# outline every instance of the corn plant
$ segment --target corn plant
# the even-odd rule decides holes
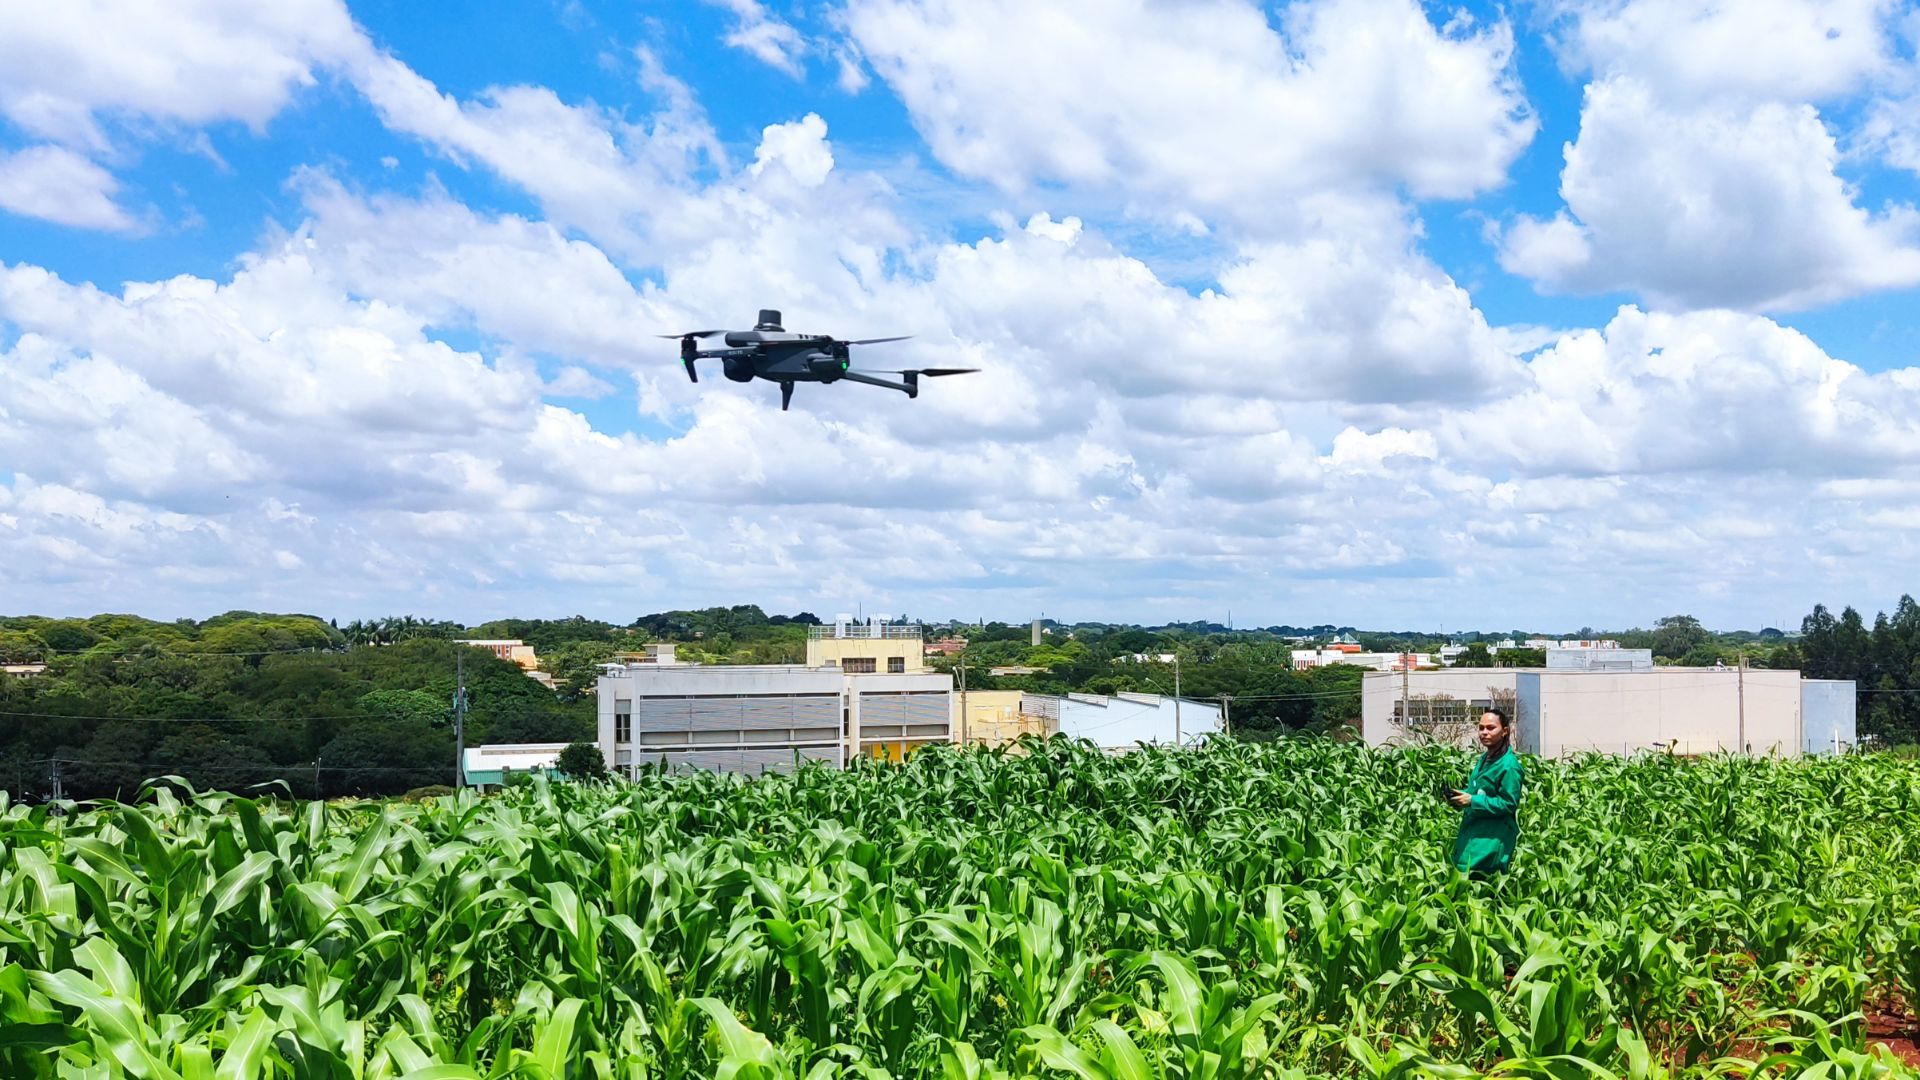
[[[1919,763],[1878,756],[1796,761],[1741,758],[1531,761],[1518,860],[1501,881],[1471,882],[1445,865],[1455,817],[1427,794],[1470,762],[1445,748],[1382,751],[1317,739],[1109,755],[1056,738],[992,751],[933,748],[905,762],[759,778],[654,775],[602,787],[546,784],[411,803],[319,803],[233,796],[159,781],[133,803],[54,808],[0,803],[0,1076],[179,1080],[537,1078],[932,1076],[977,1080],[1022,1076],[1201,1078],[1814,1075],[1914,1076],[1911,1064],[1870,1044],[1865,1012],[1911,1012],[1920,995]]]

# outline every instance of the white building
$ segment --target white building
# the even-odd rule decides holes
[[[1339,649],[1320,650],[1290,650],[1290,657],[1295,671],[1338,664],[1345,664],[1362,667],[1376,671],[1398,671],[1410,665],[1415,669],[1436,666],[1435,656],[1427,653],[1370,653]]]
[[[646,764],[752,773],[791,771],[800,761],[821,761],[840,767],[857,754],[899,760],[924,744],[952,741],[951,676],[924,670],[918,628],[840,624],[808,640],[809,665],[690,665],[666,663],[632,663],[603,675],[598,684],[598,742],[612,772],[628,777]]]
[[[1044,718],[1046,733],[1086,739],[1110,751],[1124,751],[1142,744],[1167,745],[1192,745],[1223,731],[1220,705],[1158,695],[1125,693],[1111,696],[1080,694],[1062,696],[1023,694],[1020,715]]]
[[[541,773],[551,776],[557,775],[557,762],[568,743],[540,743],[536,744],[490,744],[463,748],[461,778],[465,785],[483,789],[494,789],[503,786],[511,775]]]
[[[1362,734],[1370,745],[1433,741],[1471,745],[1473,725],[1486,706],[1511,702],[1519,749],[1551,757],[1586,751],[1616,753],[1655,751],[1694,754],[1731,751],[1792,756],[1808,751],[1803,701],[1820,697],[1821,735],[1851,730],[1851,683],[1841,693],[1800,679],[1797,670],[1670,668],[1625,671],[1483,668],[1366,676],[1362,685]]]
[[[1545,649],[1546,669],[1551,670],[1605,671],[1652,671],[1655,666],[1652,649],[1623,649],[1616,647],[1583,647],[1565,648],[1556,646]]]

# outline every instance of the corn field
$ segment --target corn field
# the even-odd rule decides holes
[[[1311,739],[1110,757],[1057,740],[1011,752],[932,749],[906,763],[766,778],[658,777],[615,787],[552,785],[418,803],[320,804],[155,790],[143,804],[88,806],[68,815],[0,803],[0,1076],[100,1078],[824,1077],[1143,1077],[1917,1075],[1871,1036],[1920,997],[1920,763],[1883,757],[1531,762],[1515,871],[1495,883],[1468,882],[1444,864],[1456,818],[1431,796],[1435,780],[1464,776],[1467,756],[1443,749],[1382,752]]]

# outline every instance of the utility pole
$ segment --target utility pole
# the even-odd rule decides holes
[[[969,739],[970,716],[967,705],[967,672],[964,648],[959,655],[958,662],[958,668],[960,684],[960,710],[959,741],[964,745]]]
[[[1402,675],[1402,694],[1399,726],[1404,736],[1411,723],[1409,695],[1410,691],[1410,680],[1409,665],[1407,661],[1407,654],[1402,653],[1401,659]]]
[[[1232,700],[1232,696],[1222,694],[1220,698],[1221,706],[1222,728],[1223,735],[1231,736],[1230,715],[1230,704]]]
[[[1746,668],[1746,658],[1744,652],[1739,654],[1737,680],[1738,734],[1738,740],[1739,752],[1743,754],[1747,753],[1747,743],[1745,737],[1744,684],[1744,675]]]
[[[52,773],[52,800],[57,803],[64,799],[64,792],[60,768],[60,760],[53,757],[50,761]]]
[[[464,681],[464,648],[457,646],[456,659],[457,686],[453,704],[454,712],[454,728],[456,744],[455,776],[457,789],[465,788],[464,771],[464,723],[467,705],[466,691]]]
[[[316,800],[324,798],[321,786],[321,755],[316,750],[316,756],[314,764],[314,797]]]
[[[1175,699],[1174,706],[1174,744],[1177,749],[1182,743],[1180,703],[1180,662],[1176,646],[1174,654],[1174,679],[1175,683],[1174,694]]]

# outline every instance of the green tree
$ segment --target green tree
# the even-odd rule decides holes
[[[1654,630],[1653,651],[1658,658],[1675,659],[1683,657],[1690,651],[1708,640],[1709,634],[1695,617],[1688,615],[1673,615],[1658,620]]]
[[[362,712],[398,724],[414,724],[436,727],[447,725],[451,718],[451,700],[420,690],[382,689],[365,693],[355,702]]]
[[[1482,667],[1493,666],[1495,662],[1494,656],[1484,642],[1476,641],[1465,646],[1465,650],[1454,658],[1453,665],[1459,667]]]
[[[598,746],[589,742],[574,742],[567,745],[558,758],[557,768],[563,775],[576,780],[603,780],[608,774],[602,753]]]

